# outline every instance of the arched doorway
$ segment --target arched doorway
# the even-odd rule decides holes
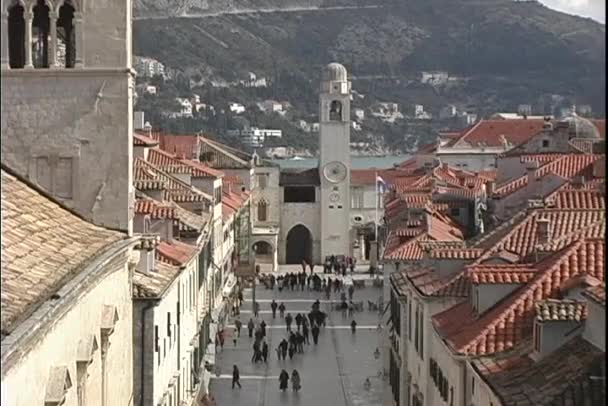
[[[266,241],[258,241],[253,244],[253,249],[256,261],[256,263],[264,263],[273,264],[273,249],[271,244]]]
[[[304,259],[310,264],[312,257],[312,239],[310,231],[304,226],[300,224],[295,226],[288,232],[286,242],[286,264],[301,264]]]

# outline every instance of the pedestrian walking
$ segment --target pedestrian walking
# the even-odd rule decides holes
[[[280,313],[280,317],[282,318],[284,317],[284,313],[286,309],[286,308],[283,302],[282,301],[278,308]]]
[[[285,360],[286,358],[287,353],[288,349],[288,345],[289,345],[286,339],[284,337],[283,339],[279,345],[280,354],[279,358],[280,360],[282,354],[282,359]]]
[[[302,322],[303,317],[299,312],[295,317],[296,327],[297,325],[297,330],[299,333]]]
[[[305,272],[306,270],[307,264],[306,260],[303,260],[302,263],[302,271]]]
[[[253,353],[251,361],[256,364],[259,358],[260,349],[260,345],[259,341],[256,340],[253,345],[252,347],[253,349]]]
[[[290,360],[292,360],[293,357],[295,353],[296,349],[296,345],[294,342],[290,342],[288,352]]]
[[[239,290],[237,297],[238,297],[239,305],[240,306],[242,306],[243,299],[243,295],[242,290]]]
[[[353,298],[354,292],[355,288],[354,290],[354,285],[350,285],[348,289],[348,292],[349,300],[352,300]]]
[[[298,353],[303,353],[304,351],[303,346],[304,340],[305,340],[303,336],[300,332],[296,332],[296,348]]]
[[[238,385],[239,389],[241,388],[240,379],[240,373],[238,368],[237,365],[233,365],[233,372],[232,385],[232,389],[234,389],[235,385]]]
[[[255,326],[253,320],[252,321],[251,317],[247,325],[249,334],[249,338],[251,338],[253,334],[253,331]]]
[[[219,342],[221,349],[222,350],[223,350],[224,344],[224,339],[225,339],[224,335],[224,331],[222,328],[218,333]]]
[[[286,326],[287,331],[290,332],[291,330],[291,324],[293,320],[293,318],[289,312],[285,318]]]
[[[273,299],[271,303],[272,316],[274,320],[276,317],[276,311],[278,306],[275,300]]]
[[[256,302],[258,301],[254,302],[254,310],[253,308],[254,313],[254,317],[258,317],[259,315],[259,310],[260,306],[258,302]]]
[[[351,331],[354,335],[356,328],[357,322],[353,319],[351,322]]]
[[[294,392],[298,392],[299,391],[301,387],[301,383],[300,378],[298,371],[294,369],[292,373],[291,379],[292,381],[292,388]]]
[[[235,326],[236,332],[238,337],[240,337],[240,333],[242,325],[242,321],[241,323],[240,319],[236,319],[235,322]]]
[[[311,332],[313,337],[313,341],[316,346],[318,343],[319,329],[320,331],[319,327],[315,321],[312,325]]]
[[[289,374],[283,369],[280,374],[279,377],[280,387],[279,387],[281,391],[285,391],[288,387],[289,378]]]
[[[349,318],[353,316],[354,310],[354,305],[352,301],[349,301],[348,308],[348,316]]]
[[[267,342],[264,339],[262,346],[262,355],[264,363],[267,363],[268,356],[268,352],[269,350]]]
[[[266,336],[266,327],[267,325],[263,319],[260,324],[260,326],[261,334],[262,338]]]
[[[304,319],[304,322],[302,326],[302,334],[304,338],[306,344],[309,345],[309,329],[308,324],[306,321],[306,319]]]

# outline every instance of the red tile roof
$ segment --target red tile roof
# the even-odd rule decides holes
[[[591,275],[604,281],[604,256],[605,244],[603,240],[591,239],[576,242],[536,264],[537,273],[529,282],[499,302],[489,310],[479,316],[468,300],[432,317],[435,328],[454,352],[469,355],[481,355],[508,350],[531,333],[531,321],[534,316],[534,302],[554,297],[559,293],[559,287],[567,280],[582,274]]]
[[[535,172],[535,178],[543,177],[551,172],[566,179],[570,179],[576,176],[582,175],[588,178],[593,178],[593,163],[597,160],[601,158],[601,155],[593,154],[564,154],[559,158],[554,159],[539,168]],[[493,195],[503,197],[523,188],[528,184],[528,173],[518,178],[512,180],[498,187],[494,191]]]
[[[167,192],[169,199],[176,202],[202,202],[210,204],[212,198],[208,195],[186,183],[185,183],[163,171],[155,166],[139,158],[134,158],[134,185],[136,189],[144,190],[147,189],[159,189],[164,188]]]
[[[141,134],[136,132],[133,133],[133,138],[134,146],[139,146],[154,147],[158,145],[160,143],[154,139],[145,134]]]
[[[158,139],[160,147],[163,151],[173,154],[181,158],[192,158],[195,153],[198,153],[199,140],[197,135],[181,135],[159,134]]]
[[[156,255],[158,260],[166,262],[173,265],[180,266],[186,265],[196,254],[198,251],[197,247],[175,240],[171,241],[161,241],[157,247]]]
[[[176,217],[174,208],[169,206],[163,205],[159,202],[152,200],[148,200],[138,199],[135,203],[135,214],[142,215],[147,215],[154,219],[175,219]]]
[[[592,236],[598,231],[593,228],[587,229],[588,226],[594,226],[599,222],[605,221],[605,210],[552,209],[542,209],[532,211],[526,218],[498,241],[475,262],[480,263],[489,258],[500,251],[505,250],[518,255],[524,257],[534,252],[537,244],[537,223],[539,219],[544,219],[549,220],[549,230],[554,239],[561,237],[570,235],[580,230],[584,230]]]
[[[481,120],[471,128],[456,139],[453,145],[464,145],[479,146],[483,144],[494,147],[502,145],[500,136],[503,135],[510,144],[514,146],[521,144],[527,141],[542,130],[543,126],[544,120],[540,119],[531,119],[523,120],[519,119],[513,120]]]
[[[463,259],[467,260],[480,258],[484,251],[483,249],[475,248],[443,248],[441,249],[435,249],[429,252],[429,258],[440,259]]]
[[[586,319],[587,315],[587,310],[585,302],[576,300],[547,299],[543,301],[535,303],[535,309],[536,319],[541,322],[552,321],[575,321],[580,322]]]
[[[189,174],[194,177],[219,178],[223,176],[223,172],[209,167],[200,163],[186,159],[179,159],[174,155],[158,149],[151,149],[148,154],[147,161],[168,173],[183,174]]]
[[[581,189],[562,189],[546,199],[555,203],[555,208],[591,209],[605,209],[605,198],[599,190]]]
[[[421,260],[423,257],[423,252],[421,248],[417,243],[417,239],[426,238],[426,234],[419,235],[418,237],[412,238],[403,243],[400,244],[399,237],[395,236],[394,237],[392,232],[387,242],[384,255],[384,259],[393,260],[408,260],[406,261]]]
[[[395,177],[399,176],[399,171],[392,169],[387,170],[373,169],[351,169],[351,184],[359,186],[371,185],[375,185],[376,174],[382,178],[388,185],[392,184]]]
[[[535,275],[537,270],[532,265],[526,264],[490,264],[488,265],[478,265],[467,267],[468,276],[473,284],[521,284],[529,282]]]
[[[589,405],[600,404],[605,397],[605,384],[601,381],[595,383],[588,377],[602,375],[601,369],[605,369],[605,353],[578,335],[570,340],[554,352],[535,362],[528,356],[531,352],[531,343],[527,342],[515,351],[473,359],[471,363],[473,367],[500,400],[501,405],[507,406]]]

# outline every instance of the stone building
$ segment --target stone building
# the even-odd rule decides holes
[[[82,0],[2,0],[1,42],[2,158],[4,164],[46,190],[68,207],[98,225],[131,232],[134,194],[132,187],[132,97],[135,73],[132,68],[131,1],[111,0],[102,2]],[[66,47],[65,65],[59,65],[57,58],[57,40],[62,38]]]
[[[42,190],[3,165],[2,174],[2,349],[2,404],[18,406],[41,405],[73,405],[96,404],[104,406],[130,404],[133,395],[132,354],[132,308],[130,282],[137,257],[135,250],[145,248],[147,240],[91,224]]]

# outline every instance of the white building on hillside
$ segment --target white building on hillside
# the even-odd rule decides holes
[[[240,114],[246,111],[245,106],[239,103],[233,102],[234,103],[230,103],[229,106],[230,111],[236,114]]]

